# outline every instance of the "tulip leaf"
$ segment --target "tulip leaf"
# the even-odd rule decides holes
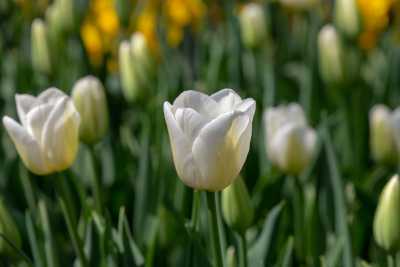
[[[254,245],[250,248],[248,252],[249,266],[252,267],[265,266],[266,260],[269,254],[269,250],[271,245],[275,229],[280,214],[284,206],[284,202],[281,202],[273,208],[269,213],[265,221],[262,232],[261,232],[260,236],[256,241]]]
[[[28,236],[29,241],[33,256],[34,262],[35,262],[35,266],[38,267],[46,266],[45,263],[43,251],[43,248],[41,247],[41,243],[39,243],[37,235],[33,221],[31,216],[29,212],[25,212],[25,218]]]
[[[347,223],[347,214],[343,189],[342,180],[338,167],[336,156],[334,150],[329,133],[326,126],[323,131],[323,135],[325,140],[326,156],[327,156],[328,164],[334,199],[335,221],[335,229],[337,233],[343,240],[343,257],[342,261],[344,267],[349,267],[353,266],[352,249],[349,231]]]

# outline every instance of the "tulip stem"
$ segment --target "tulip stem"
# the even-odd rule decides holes
[[[242,267],[247,267],[247,247],[245,235],[243,232],[238,234],[238,239],[239,257],[239,266]]]
[[[389,253],[387,256],[388,267],[396,267],[396,259],[395,255],[393,255]]]
[[[93,168],[94,171],[92,179],[93,194],[94,196],[96,208],[99,213],[102,214],[103,208],[103,204],[102,206],[103,201],[102,197],[101,184],[99,178],[101,166],[100,165],[98,159],[96,155],[95,150],[93,145],[89,146],[89,147],[92,158]]]
[[[217,192],[213,193],[214,192],[206,192],[206,196],[209,216],[210,219],[211,231],[213,246],[214,251],[215,263],[217,267],[223,267],[222,250],[222,248],[219,236],[220,236],[220,231],[218,222],[217,213],[218,197]]]

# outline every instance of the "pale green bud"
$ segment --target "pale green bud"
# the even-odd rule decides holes
[[[49,26],[49,31],[53,38],[59,38],[60,34],[71,31],[74,25],[74,11],[73,0],[56,0],[47,8],[45,16],[46,16],[46,20]]]
[[[222,191],[222,213],[225,220],[228,225],[240,233],[244,233],[245,230],[251,225],[254,215],[254,211],[247,188],[241,177],[237,177],[235,181]]]
[[[139,95],[139,88],[137,76],[135,73],[133,57],[131,51],[130,46],[130,42],[124,41],[120,44],[119,51],[119,69],[122,89],[125,97],[127,101],[132,101],[136,100]]]
[[[267,31],[266,18],[264,10],[262,5],[255,3],[248,3],[242,9],[239,16],[242,39],[245,46],[251,48],[259,46],[264,42],[267,36]]]
[[[370,133],[370,146],[373,159],[378,162],[385,163],[392,163],[392,164],[397,162],[397,150],[396,148],[394,123],[395,123],[394,117],[391,112],[386,106],[382,105],[375,105],[371,110],[369,115]]]
[[[31,29],[31,55],[33,68],[39,72],[49,74],[51,71],[51,59],[49,47],[48,37],[47,30],[47,26],[43,20],[37,18],[32,22]]]
[[[394,252],[400,249],[400,190],[399,177],[398,175],[394,175],[385,186],[382,192],[380,197],[375,215],[373,227],[374,235],[376,241],[378,245],[379,245],[387,251]]]
[[[319,60],[319,64],[320,74],[324,82],[330,84],[338,84],[342,83],[345,79],[344,67],[343,60],[343,49],[340,37],[337,32],[335,28],[331,25],[326,25],[320,30],[318,38]]]
[[[359,13],[356,0],[336,0],[335,2],[334,15],[335,25],[339,31],[349,38],[353,38],[357,36],[361,29],[361,25]]]
[[[107,132],[109,124],[109,117],[105,90],[100,80],[93,76],[87,76],[77,81],[74,86],[72,92],[72,96],[75,106],[79,113],[81,118],[80,131],[80,138],[84,143],[93,144],[101,140]]]
[[[21,238],[17,227],[14,220],[6,207],[3,199],[0,199],[0,233],[6,237],[10,242],[18,248],[22,247],[21,246]],[[15,249],[9,245],[9,243],[2,238],[0,236],[0,255],[3,254],[14,255],[15,251]]]

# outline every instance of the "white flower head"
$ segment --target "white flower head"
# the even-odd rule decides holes
[[[196,91],[185,91],[178,96],[172,105],[168,102],[164,102],[164,113],[169,135],[174,163],[179,177],[187,185],[194,188],[215,191],[221,190],[228,186],[238,175],[247,157],[249,150],[252,131],[252,122],[255,111],[255,101],[250,98],[244,100],[231,89],[224,89],[210,96]]]
[[[263,116],[265,132],[266,134],[265,143],[268,156],[272,163],[281,169],[281,170],[291,174],[300,174],[309,163],[314,155],[317,137],[314,129],[313,129],[308,126],[302,107],[293,103],[286,106],[280,106],[266,109]]]
[[[3,123],[26,167],[34,173],[40,175],[44,175],[59,171],[66,169],[72,165],[77,153],[79,142],[79,131],[80,117],[71,99],[63,92],[55,88],[49,88],[43,92],[37,97],[25,94],[17,94],[15,98],[17,107],[17,111],[21,125],[13,119],[7,116],[3,116]]]

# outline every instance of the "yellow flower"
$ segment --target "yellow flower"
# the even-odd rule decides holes
[[[368,50],[374,47],[376,43],[380,33],[385,29],[388,23],[389,19],[389,12],[394,2],[393,0],[381,0],[377,1],[363,0],[358,0],[358,4],[362,18],[364,31],[360,34],[359,41],[361,47]]]
[[[142,33],[145,37],[153,54],[155,54],[158,50],[158,46],[156,30],[157,10],[151,6],[149,6],[138,16],[137,21],[136,30]]]
[[[104,56],[108,53],[115,54],[113,50],[117,47],[117,38],[120,26],[118,17],[113,0],[95,0],[90,3],[88,15],[87,14],[81,27],[81,34],[85,48],[89,56],[90,62],[97,67],[103,64]],[[109,66],[108,62],[105,63]]]

